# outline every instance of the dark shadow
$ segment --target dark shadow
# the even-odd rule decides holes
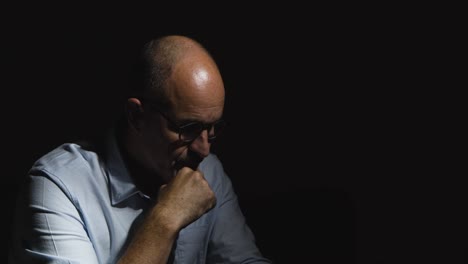
[[[243,198],[240,202],[248,223],[255,235],[259,247],[263,254],[275,263],[356,263],[355,240],[355,214],[351,198],[345,192],[328,190],[289,190],[284,192],[257,197],[252,196]]]

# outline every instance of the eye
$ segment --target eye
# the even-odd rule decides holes
[[[179,130],[181,138],[184,141],[190,141],[198,137],[202,131],[203,129],[203,127],[201,123],[191,123],[181,126]]]

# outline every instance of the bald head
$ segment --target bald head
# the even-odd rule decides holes
[[[133,87],[139,90],[137,94],[157,102],[164,108],[173,106],[178,100],[193,95],[190,93],[214,93],[220,95],[224,98],[224,88],[221,76],[215,62],[206,49],[199,43],[194,40],[187,37],[175,35],[172,35],[152,40],[145,45],[143,51],[138,70],[142,73],[140,82],[141,86]]]

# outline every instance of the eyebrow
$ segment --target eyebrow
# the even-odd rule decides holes
[[[221,118],[217,119],[212,122],[206,123],[208,122],[203,122],[199,120],[191,118],[184,118],[186,119],[177,120],[173,120],[177,125],[182,126],[192,123],[201,123],[203,125],[211,125],[223,119]]]
[[[171,119],[171,121],[175,123],[180,126],[182,126],[191,123],[200,123],[204,125],[214,124],[215,123],[223,119],[222,115],[220,118],[218,118],[211,122],[204,122],[196,118],[189,117],[185,117],[180,119],[175,118],[175,116],[171,114],[168,114]]]

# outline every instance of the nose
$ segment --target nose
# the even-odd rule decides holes
[[[191,142],[190,147],[191,150],[199,154],[199,156],[203,158],[207,157],[210,151],[211,144],[208,139],[208,132],[205,128],[201,133],[195,140]]]

